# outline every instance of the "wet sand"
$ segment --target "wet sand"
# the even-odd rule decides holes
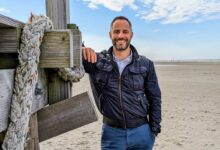
[[[206,62],[202,63],[198,62],[194,63],[193,62],[189,63],[184,62],[172,63],[167,62],[165,63],[156,63],[156,69],[162,93],[162,132],[156,139],[154,150],[220,150],[220,62],[214,62],[210,63]],[[99,121],[87,125],[40,143],[40,148],[43,150],[100,150],[100,141],[102,122],[101,116],[99,113]],[[84,91],[90,91],[88,76],[85,76],[79,83],[75,83],[73,87],[73,93],[78,94]]]

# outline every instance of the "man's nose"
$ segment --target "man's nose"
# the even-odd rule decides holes
[[[118,35],[118,37],[124,37],[124,33],[122,32],[121,31]]]

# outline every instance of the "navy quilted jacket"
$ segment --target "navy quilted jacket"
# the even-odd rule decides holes
[[[90,76],[90,80],[92,84],[96,103],[98,108],[103,115],[114,120],[121,120],[126,128],[126,123],[130,120],[137,118],[148,118],[151,129],[156,135],[160,132],[161,112],[161,92],[159,87],[157,78],[153,62],[145,57],[138,54],[136,49],[131,44],[132,54],[132,59],[131,63],[126,66],[121,75],[120,75],[117,64],[113,60],[112,52],[113,48],[112,46],[108,51],[104,51],[100,53],[97,53],[97,62],[93,64],[88,62],[84,60],[83,64],[86,71]]]

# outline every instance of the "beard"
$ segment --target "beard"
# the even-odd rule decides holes
[[[127,39],[122,38],[120,39],[113,39],[112,41],[114,48],[118,51],[125,51],[130,45],[130,40],[126,38]],[[124,41],[123,42],[123,43],[120,42]]]

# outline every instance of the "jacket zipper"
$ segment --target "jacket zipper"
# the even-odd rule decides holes
[[[133,58],[132,60],[128,65],[127,64],[120,75],[119,69],[117,63],[116,65],[118,70],[119,76],[119,87],[120,101],[122,111],[122,115],[125,123],[124,126],[125,130],[127,127],[126,116],[125,115],[123,106],[122,101],[122,94],[121,90],[122,92],[121,87],[121,76],[126,68],[131,64],[133,63]]]
[[[124,128],[126,129],[127,128],[125,115],[122,102],[122,96],[121,83],[121,75],[119,75],[119,93],[120,103],[122,111],[122,115],[124,120]]]
[[[126,129],[127,128],[126,117],[125,115],[123,106],[122,101],[122,96],[121,81],[121,76],[126,67],[131,64],[131,63],[127,65],[124,69],[121,74],[120,74],[118,66],[116,62],[112,63],[113,65],[114,66],[117,68],[117,71],[119,75],[119,98],[122,114],[122,116],[124,120],[124,129]]]

